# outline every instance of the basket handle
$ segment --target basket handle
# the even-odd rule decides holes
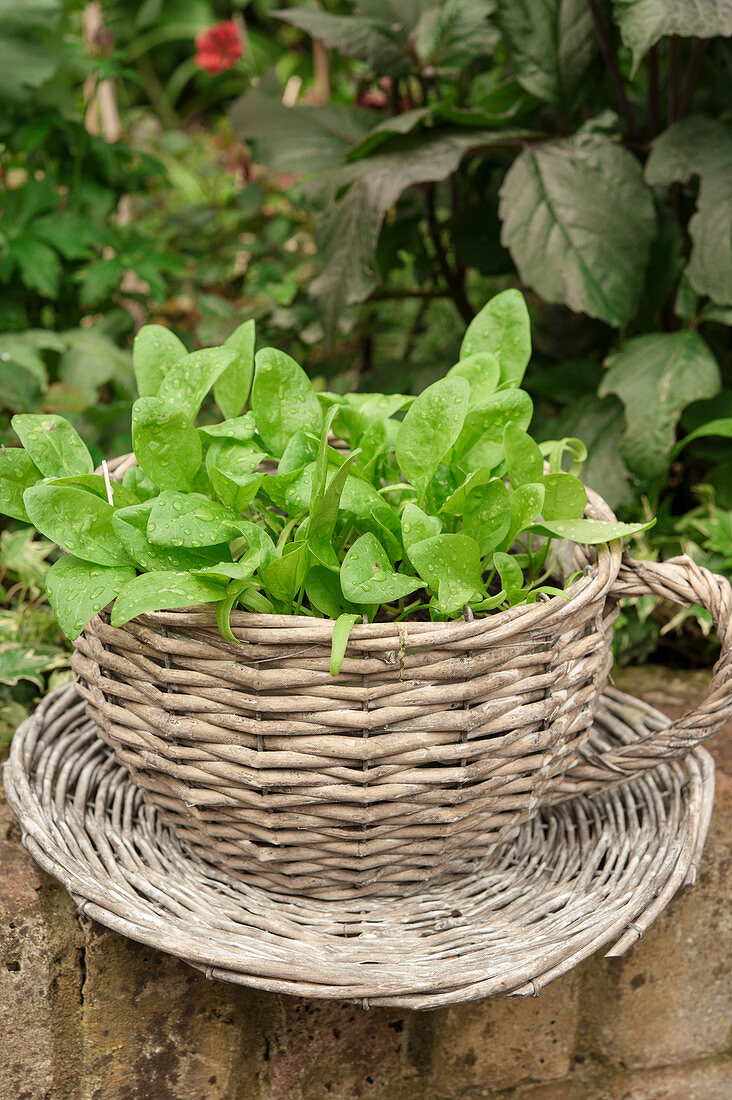
[[[684,555],[660,563],[634,560],[625,556],[609,598],[615,600],[649,594],[659,595],[685,606],[700,605],[711,613],[722,649],[706,696],[703,702],[666,727],[629,744],[601,753],[572,767],[566,774],[567,785],[562,785],[563,795],[588,792],[598,786],[616,783],[643,773],[663,762],[683,757],[714,734],[732,715],[732,588],[726,579],[694,563],[688,556]]]

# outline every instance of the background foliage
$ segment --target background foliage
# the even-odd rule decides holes
[[[660,516],[640,550],[653,558],[684,550],[722,572],[732,567],[730,328],[732,317],[732,231],[731,8],[714,0],[669,3],[645,0],[330,0],[279,5],[271,0],[153,0],[83,5],[75,0],[9,0],[0,11],[0,440],[10,444],[9,419],[14,412],[47,411],[69,415],[98,458],[128,449],[132,336],[148,320],[169,325],[190,349],[222,341],[244,320],[256,317],[260,343],[278,345],[304,364],[319,388],[418,393],[455,362],[464,325],[494,292],[516,285],[531,303],[534,355],[525,382],[537,408],[531,429],[537,437],[581,436],[591,449],[585,477],[628,522]],[[674,616],[652,599],[626,610],[618,642],[619,656],[707,662],[715,652],[702,614]],[[28,604],[43,615],[43,558],[28,546],[38,569],[33,582],[8,531],[0,548],[7,615]],[[213,23],[234,18],[243,43],[243,60],[214,77],[196,66],[194,38]],[[29,649],[55,661],[57,635],[50,619],[26,616]],[[39,690],[10,669],[0,702]]]

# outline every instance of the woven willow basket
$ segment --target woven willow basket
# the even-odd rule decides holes
[[[210,862],[271,890],[323,898],[394,895],[463,875],[490,856],[498,841],[558,796],[588,734],[611,667],[610,638],[618,597],[654,591],[685,603],[702,603],[719,621],[724,653],[707,703],[692,717],[663,732],[664,742],[635,745],[628,761],[617,761],[618,776],[688,750],[689,744],[717,728],[729,714],[730,585],[685,559],[658,565],[621,561],[617,545],[580,558],[585,574],[569,588],[570,599],[555,598],[472,621],[363,624],[354,627],[340,674],[333,679],[329,671],[332,621],[308,617],[234,613],[231,624],[240,646],[222,640],[210,608],[175,610],[144,615],[121,628],[110,627],[107,614],[96,616],[76,642],[73,666],[90,717],[145,795],[189,847]],[[590,492],[587,515],[613,518],[604,501]],[[122,460],[113,471],[119,478],[130,460]]]

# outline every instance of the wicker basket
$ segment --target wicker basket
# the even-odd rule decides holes
[[[701,603],[722,619],[723,656],[709,701],[690,721],[663,732],[664,743],[635,746],[629,762],[617,761],[618,775],[644,768],[656,759],[688,750],[691,725],[710,735],[728,716],[730,585],[683,558],[662,566],[621,561],[618,548],[601,547],[570,590],[571,599],[557,598],[468,622],[359,625],[354,628],[340,674],[334,679],[329,672],[331,621],[307,617],[234,613],[231,624],[241,646],[222,640],[209,608],[147,614],[119,629],[98,615],[77,640],[73,671],[99,733],[182,840],[212,864],[245,874],[250,882],[273,890],[323,898],[410,893],[430,882],[464,875],[496,850],[496,842],[558,796],[588,734],[611,665],[610,638],[617,597],[655,591],[685,603]],[[587,514],[606,519],[613,513],[592,493]]]

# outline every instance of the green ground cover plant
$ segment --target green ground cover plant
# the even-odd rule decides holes
[[[229,616],[238,605],[255,612],[308,614],[335,619],[333,670],[336,674],[350,628],[361,616],[399,619],[423,615],[439,620],[515,606],[546,596],[564,596],[563,582],[552,575],[551,551],[555,539],[602,544],[648,527],[585,518],[586,492],[576,473],[586,453],[578,439],[566,438],[538,445],[526,431],[532,417],[532,401],[520,387],[531,350],[528,312],[518,291],[506,291],[490,301],[465,331],[459,362],[418,396],[316,392],[302,368],[286,354],[270,347],[255,352],[254,323],[241,324],[223,346],[190,353],[168,329],[147,325],[137,334],[133,359],[139,395],[132,408],[132,439],[137,463],[116,486],[93,470],[91,453],[68,421],[53,415],[18,414],[11,423],[22,445],[0,454],[0,509],[11,518],[32,523],[41,534],[67,551],[50,568],[45,584],[49,600],[66,637],[72,640],[93,616],[113,601],[111,624],[120,626],[144,611],[213,603],[222,635],[233,642]],[[202,403],[210,388],[224,421],[196,425]]]

